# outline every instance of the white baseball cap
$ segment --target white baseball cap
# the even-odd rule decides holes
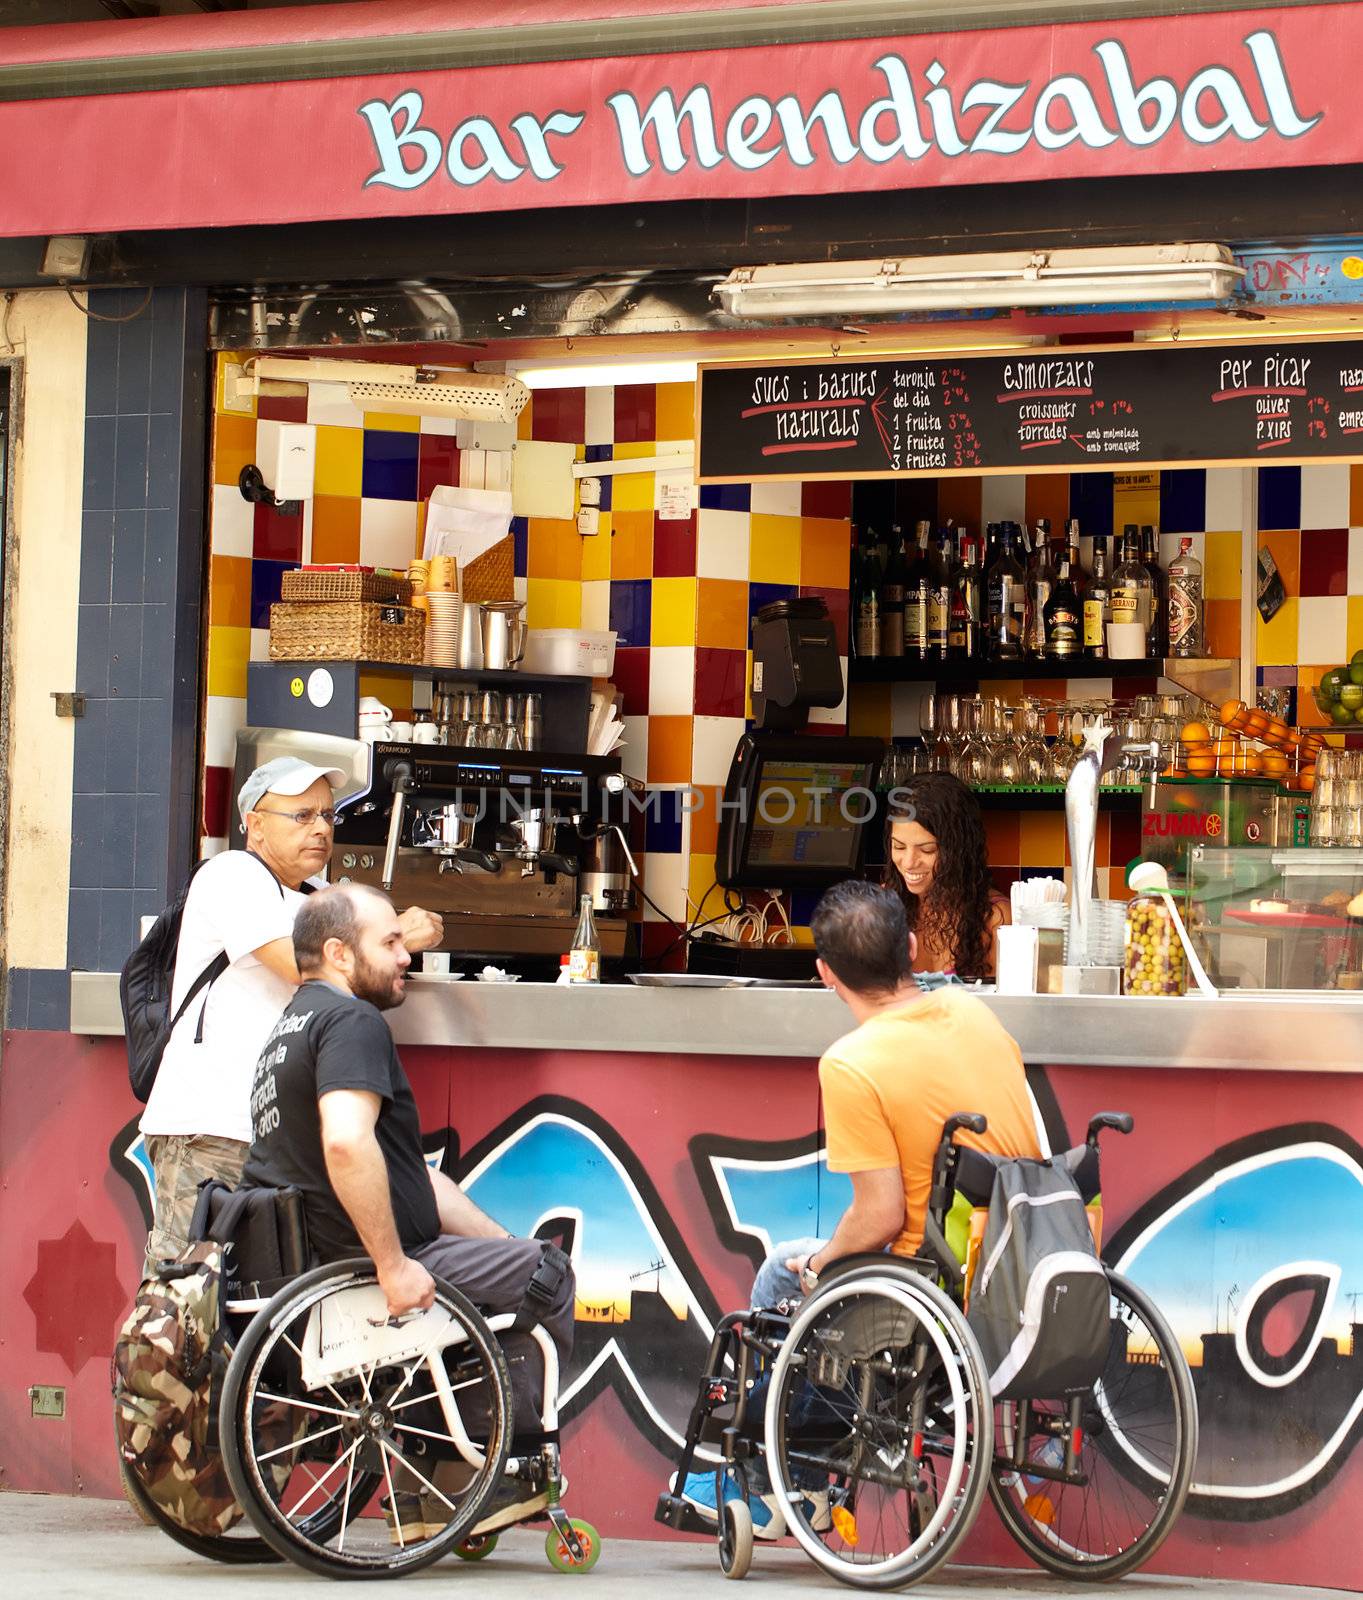
[[[329,768],[310,764],[297,757],[285,756],[271,760],[253,771],[242,786],[237,797],[240,816],[244,820],[248,812],[256,809],[259,801],[267,792],[292,797],[302,794],[319,779],[325,778],[334,792],[347,781],[347,774],[339,768]]]

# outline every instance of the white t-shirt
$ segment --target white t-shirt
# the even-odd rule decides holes
[[[275,940],[292,937],[293,921],[306,896],[281,885],[262,862],[242,850],[229,850],[208,861],[193,878],[182,917],[171,997],[172,1017],[197,977],[225,949],[231,963],[208,988],[206,1005],[201,990],[177,1024],[167,1044],[140,1126],[144,1135],[213,1135],[251,1142],[249,1103],[254,1071],[267,1037],[295,990],[256,959],[252,952]],[[203,1013],[202,1037],[196,1044],[201,1009]]]

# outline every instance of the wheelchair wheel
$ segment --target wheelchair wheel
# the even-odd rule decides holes
[[[1059,1455],[1047,1425],[1068,1412],[1064,1402],[1008,1402],[998,1407],[999,1455],[989,1493],[1009,1533],[1034,1560],[1058,1576],[1116,1579],[1143,1565],[1167,1538],[1187,1499],[1197,1455],[1198,1421],[1195,1395],[1186,1359],[1166,1321],[1145,1293],[1123,1278],[1109,1272],[1111,1299],[1109,1348],[1103,1374],[1082,1406],[1083,1443],[1079,1463],[1083,1483],[1057,1482],[1028,1476],[1008,1467],[1025,1405],[1030,1408],[1027,1459],[1036,1461],[1044,1450]]]
[[[869,1589],[892,1588],[919,1580],[948,1558],[972,1525],[986,1491],[993,1448],[993,1414],[983,1359],[961,1312],[938,1287],[912,1271],[876,1268],[835,1279],[803,1305],[774,1363],[765,1416],[766,1461],[791,1534],[820,1567],[846,1583]]]
[[[372,1264],[365,1259],[323,1266],[291,1283],[254,1317],[237,1346],[224,1385],[220,1417],[223,1456],[234,1492],[262,1538],[279,1554],[312,1572],[335,1577],[392,1577],[424,1566],[453,1551],[468,1537],[501,1478],[511,1438],[511,1392],[503,1353],[476,1307],[454,1287],[437,1278],[433,1308],[392,1325]]]

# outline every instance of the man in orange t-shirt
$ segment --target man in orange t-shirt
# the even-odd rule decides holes
[[[868,884],[852,880],[826,892],[811,920],[821,979],[848,1005],[859,1026],[834,1044],[819,1062],[829,1169],[850,1174],[854,1198],[828,1240],[805,1239],[779,1244],[760,1270],[754,1288],[754,1305],[772,1305],[816,1286],[819,1272],[841,1256],[886,1248],[910,1256],[921,1244],[934,1158],[945,1120],[955,1112],[982,1112],[989,1124],[983,1137],[961,1132],[959,1142],[1008,1157],[1038,1157],[1041,1152],[1019,1047],[980,999],[958,986],[922,991],[911,974],[914,946],[898,896]]]

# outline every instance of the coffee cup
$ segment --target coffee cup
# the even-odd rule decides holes
[[[427,951],[422,954],[422,973],[448,976],[451,970],[451,954],[448,952]]]
[[[428,745],[438,743],[439,730],[436,723],[429,721],[415,723],[413,730],[412,737],[414,743]]]
[[[360,699],[358,707],[358,716],[360,721],[369,720],[387,722],[392,718],[392,710],[375,696],[365,696]]]
[[[391,741],[402,743],[411,742],[413,738],[414,726],[410,721],[395,721],[391,723]]]
[[[1105,626],[1109,656],[1113,659],[1137,659],[1146,655],[1146,630],[1140,622],[1110,622]]]
[[[389,724],[378,722],[368,722],[360,728],[359,733],[362,740],[371,744],[393,742],[393,730]]]

